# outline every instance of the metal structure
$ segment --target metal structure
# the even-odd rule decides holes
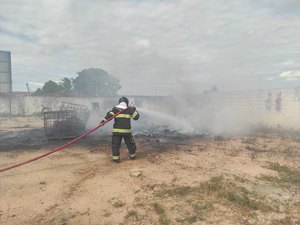
[[[73,138],[79,136],[85,130],[85,126],[89,116],[89,111],[87,107],[83,105],[80,105],[66,102],[62,102],[61,106],[60,106],[59,110],[55,111],[43,111],[44,117],[44,130],[45,134],[48,139],[64,139]]]
[[[11,108],[12,90],[12,83],[11,57],[11,53],[7,51],[0,51],[0,94],[3,94],[8,96],[9,108],[9,112],[11,118]]]

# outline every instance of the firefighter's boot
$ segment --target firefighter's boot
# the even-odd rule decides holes
[[[131,160],[135,160],[136,159],[136,155],[134,154],[130,154],[130,158]]]
[[[120,156],[112,156],[112,162],[116,163],[120,163]]]

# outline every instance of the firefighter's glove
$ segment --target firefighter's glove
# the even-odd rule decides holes
[[[99,123],[101,124],[105,122],[107,120],[103,120]]]
[[[135,112],[136,108],[136,107],[132,105],[131,107]]]

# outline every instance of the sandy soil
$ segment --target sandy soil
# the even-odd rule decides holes
[[[110,142],[109,137],[102,139],[88,138],[77,144],[40,160],[0,174],[0,224],[18,225],[23,224],[57,224],[61,225],[72,224],[97,224],[101,225],[130,224],[225,224],[300,224],[300,188],[298,180],[283,179],[279,170],[272,169],[269,165],[278,165],[293,172],[293,178],[298,178],[300,167],[300,144],[297,140],[273,134],[259,134],[250,136],[222,137],[198,137],[183,139],[161,139],[145,137],[136,137],[138,152],[136,160],[129,160],[126,148],[122,145],[121,164],[111,163]],[[44,140],[39,142],[33,137],[28,140],[21,135],[14,138],[1,139],[2,145],[0,153],[0,168],[38,156],[65,142],[48,142]],[[34,118],[1,121],[0,133],[2,137],[27,130],[41,129],[42,121]],[[42,130],[35,133],[38,138]],[[221,189],[216,188],[222,183]],[[214,178],[219,183],[214,183]],[[35,145],[31,144],[35,139]]]

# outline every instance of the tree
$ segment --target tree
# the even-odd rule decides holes
[[[80,71],[82,72],[78,72],[78,76],[75,78],[73,82],[74,86],[74,91],[76,91],[79,95],[83,96],[96,97],[113,97],[117,96],[117,91],[121,89],[121,87],[119,83],[120,81],[116,78],[111,75],[104,70],[97,68],[89,68],[91,69],[87,69]]]
[[[38,88],[33,94],[35,96],[45,96],[49,95],[66,96],[73,96],[72,83],[72,79],[70,79],[65,77],[58,83],[57,83],[51,80],[47,81],[42,88]]]
[[[64,77],[62,80],[61,78],[60,85],[61,86],[63,91],[68,92],[72,91],[72,80],[68,78]]]
[[[61,91],[61,86],[59,85],[55,82],[51,80],[50,80],[48,81],[44,84],[44,85],[42,89],[42,94],[45,95],[53,94],[57,93]]]
[[[35,96],[41,96],[42,94],[42,90],[43,89],[39,88],[34,92],[33,93],[32,95]]]

